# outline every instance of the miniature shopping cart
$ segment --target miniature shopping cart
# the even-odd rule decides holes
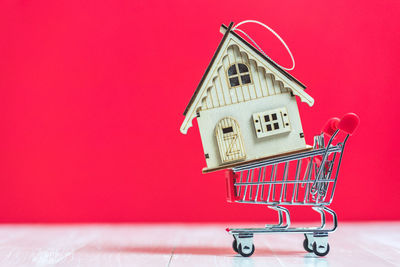
[[[357,127],[359,122],[358,116],[352,113],[348,113],[340,121],[337,117],[329,120],[320,135],[314,137],[314,144],[312,150],[256,162],[235,167],[227,171],[227,182],[228,202],[263,204],[278,212],[278,225],[267,225],[261,228],[227,228],[228,233],[232,234],[234,238],[233,245],[233,250],[246,258],[254,253],[253,234],[272,233],[303,233],[305,237],[303,244],[305,251],[314,253],[318,256],[325,256],[329,253],[328,234],[337,228],[337,217],[335,212],[327,207],[332,202],[336,186],[337,179],[344,150],[347,140]],[[282,205],[310,206],[321,215],[321,225],[317,227],[298,228],[290,227],[291,222],[289,210]],[[331,214],[333,222],[330,228],[326,226],[326,213]]]

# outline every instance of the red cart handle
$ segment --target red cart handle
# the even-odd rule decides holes
[[[236,198],[235,190],[234,186],[235,180],[236,177],[234,172],[230,169],[225,171],[226,182],[227,190],[227,202],[231,202],[231,203],[235,202]]]
[[[322,132],[328,136],[332,136],[337,129],[339,124],[340,120],[339,118],[334,117],[330,119],[326,122],[326,123],[322,130]]]
[[[350,135],[351,135],[354,133],[358,126],[360,122],[360,120],[359,116],[354,113],[348,113],[343,116],[338,125],[338,128],[342,131]]]

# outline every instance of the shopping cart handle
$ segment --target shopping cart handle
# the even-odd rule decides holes
[[[328,136],[332,136],[337,129],[339,124],[340,120],[339,118],[334,117],[330,119],[326,122],[326,123],[322,130],[322,132]]]
[[[360,122],[360,120],[359,116],[354,113],[348,113],[343,116],[338,125],[338,128],[342,131],[350,135],[352,135],[358,126]]]

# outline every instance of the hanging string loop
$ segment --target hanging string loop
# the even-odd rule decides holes
[[[289,71],[294,69],[295,67],[295,61],[293,56],[289,48],[282,38],[272,29],[268,26],[261,22],[254,20],[245,20],[235,25],[232,30],[237,31],[243,34],[256,46],[258,50],[276,64],[280,67],[284,69]],[[286,49],[290,56],[292,61],[292,67],[288,68],[284,67],[280,65],[269,57],[260,47],[249,35],[242,30],[237,28],[240,26],[247,23],[253,23],[258,24],[262,26],[268,30],[277,37]]]

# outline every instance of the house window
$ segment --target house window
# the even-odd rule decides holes
[[[255,127],[256,135],[259,138],[270,136],[287,132],[291,132],[291,127],[288,114],[286,107],[282,107],[284,108],[280,108],[266,111],[253,114],[253,122]]]
[[[251,84],[251,80],[250,73],[248,68],[245,64],[239,63],[238,64],[234,64],[229,67],[228,72],[228,77],[230,85],[230,87],[235,87],[240,85]]]

